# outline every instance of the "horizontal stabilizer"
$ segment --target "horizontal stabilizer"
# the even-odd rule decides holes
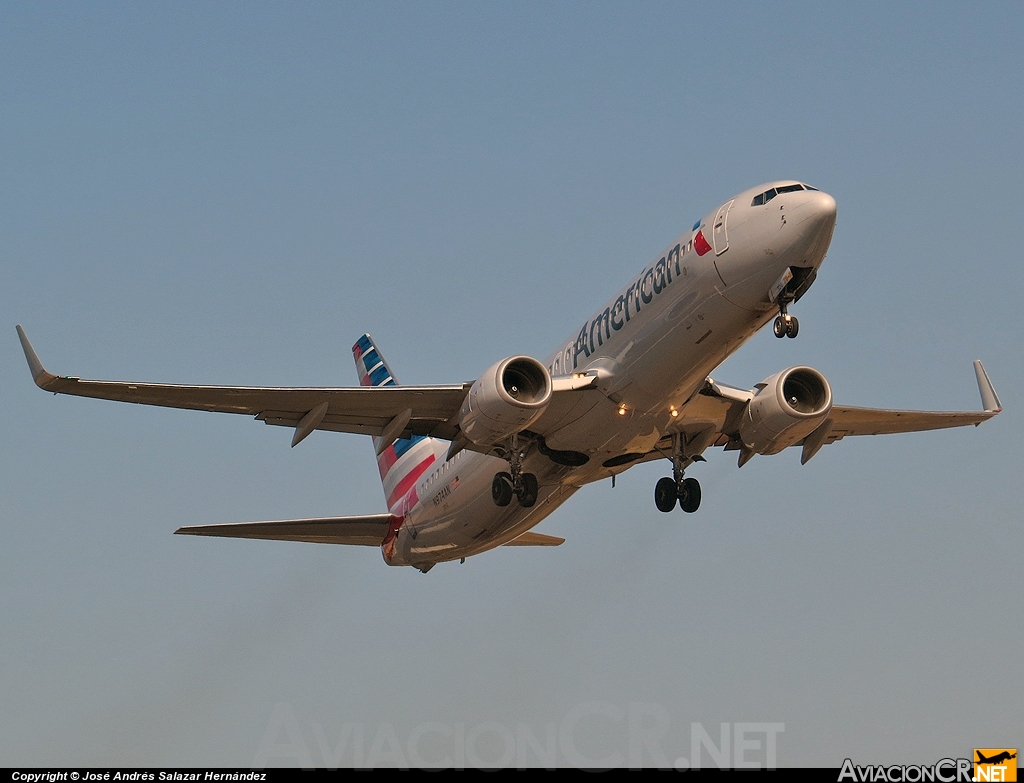
[[[565,542],[565,538],[556,537],[528,531],[503,545],[506,546],[558,546]]]
[[[181,527],[174,534],[205,536],[260,539],[320,543],[373,546],[381,545],[395,517],[389,514],[378,515],[219,524]]]

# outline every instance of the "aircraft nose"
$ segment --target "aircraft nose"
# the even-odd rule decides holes
[[[810,229],[818,235],[824,231],[831,233],[836,221],[837,207],[835,199],[825,192],[817,191],[805,193],[806,202],[799,208],[800,215],[798,219],[798,224],[803,229]],[[811,225],[800,225],[807,223]]]
[[[823,261],[831,240],[836,221],[837,208],[835,199],[829,194],[818,191],[808,191],[803,194],[804,202],[796,209],[792,215],[797,233],[795,240],[790,248],[800,256],[801,265],[818,266]]]

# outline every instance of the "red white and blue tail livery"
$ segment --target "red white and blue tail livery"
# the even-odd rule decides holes
[[[388,509],[392,514],[403,515],[417,503],[418,497],[416,490],[418,480],[448,449],[447,443],[422,435],[409,435],[385,444],[380,436],[372,438],[377,457],[378,467]],[[380,387],[397,385],[394,375],[368,334],[364,334],[353,346],[352,350],[360,386]]]

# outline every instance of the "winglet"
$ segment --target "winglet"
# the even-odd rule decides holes
[[[41,388],[46,389],[49,384],[57,378],[45,370],[39,358],[28,339],[21,325],[17,325],[16,328],[20,340],[35,383]]]
[[[974,360],[974,367],[985,412],[997,413],[1001,411],[1001,404],[992,384],[980,360]]]

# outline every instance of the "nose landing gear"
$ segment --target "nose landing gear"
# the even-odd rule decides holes
[[[786,313],[777,317],[774,322],[773,330],[776,337],[781,338],[785,337],[794,338],[797,336],[799,329],[799,323],[796,317]]]
[[[518,500],[520,505],[524,508],[530,508],[536,503],[539,493],[539,486],[535,474],[529,473],[522,473],[522,459],[524,455],[519,446],[517,435],[513,435],[507,453],[510,471],[497,473],[492,482],[492,498],[495,504],[500,507],[509,506],[514,495]]]
[[[796,318],[788,313],[788,304],[795,300],[791,293],[790,295],[781,295],[779,299],[780,315],[775,319],[773,329],[774,333],[777,338],[781,338],[785,337],[794,338],[797,336],[799,329],[799,323]]]
[[[680,508],[687,513],[693,513],[699,508],[701,500],[701,488],[699,483],[695,478],[683,478],[685,456],[681,453],[683,440],[681,433],[675,433],[673,437],[673,477],[662,477],[657,483],[655,489],[655,505],[661,511],[667,513],[672,511],[678,501]]]

